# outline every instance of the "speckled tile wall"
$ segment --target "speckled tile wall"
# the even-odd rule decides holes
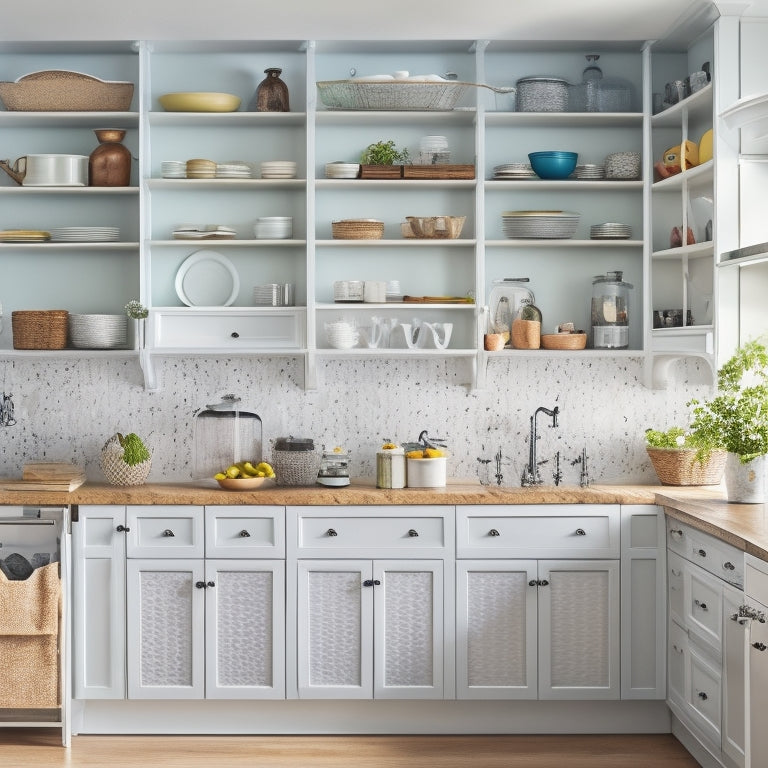
[[[4,364],[4,392],[12,394],[19,416],[17,425],[0,429],[0,476],[19,477],[25,461],[73,461],[84,466],[90,480],[104,480],[97,462],[102,445],[115,431],[139,433],[154,450],[150,481],[191,480],[195,412],[229,392],[241,396],[243,407],[261,415],[266,459],[273,438],[289,435],[314,438],[327,446],[342,445],[352,453],[352,475],[373,477],[376,448],[386,439],[399,441],[415,440],[424,428],[432,436],[447,439],[451,454],[449,474],[455,477],[479,477],[484,482],[496,482],[496,455],[500,450],[503,485],[517,485],[528,456],[530,417],[539,406],[560,408],[559,427],[552,429],[544,413],[539,416],[538,456],[544,481],[550,483],[557,451],[565,484],[578,484],[581,465],[574,463],[585,448],[592,482],[657,482],[642,445],[644,428],[687,423],[689,397],[709,392],[709,377],[703,362],[681,361],[673,370],[674,379],[666,390],[644,388],[642,360],[634,358],[496,358],[489,361],[486,389],[471,393],[469,363],[464,360],[334,360],[319,362],[317,390],[303,390],[303,360],[296,358],[160,358],[157,363],[162,389],[152,394],[144,390],[142,373],[135,359],[12,360]]]

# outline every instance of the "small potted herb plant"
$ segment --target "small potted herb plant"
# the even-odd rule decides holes
[[[647,429],[645,433],[646,450],[658,477],[663,485],[685,486],[690,485],[716,485],[721,482],[726,462],[727,452],[706,445],[695,435],[681,427],[674,426],[664,431]]]
[[[400,178],[402,174],[402,165],[410,161],[408,148],[398,149],[394,140],[382,141],[371,144],[363,150],[360,158],[361,170],[361,178]]]
[[[766,498],[768,455],[768,349],[758,341],[752,341],[743,345],[718,371],[716,394],[704,403],[696,399],[689,401],[692,410],[691,431],[699,446],[722,448],[728,452],[725,473],[725,482],[728,500],[736,502],[763,503]]]

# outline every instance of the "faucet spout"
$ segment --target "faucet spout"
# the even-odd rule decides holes
[[[539,407],[530,418],[529,455],[529,460],[528,464],[524,470],[521,479],[521,483],[522,487],[541,484],[543,481],[538,470],[538,466],[536,458],[536,443],[538,438],[537,431],[537,417],[540,412],[544,413],[552,419],[551,427],[558,427],[558,421],[559,407],[555,406],[552,410],[544,407]]]

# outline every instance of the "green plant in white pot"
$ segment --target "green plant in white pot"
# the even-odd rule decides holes
[[[768,462],[768,350],[763,343],[752,341],[743,345],[718,371],[716,395],[707,401],[692,400],[688,403],[692,408],[691,434],[703,452],[715,446],[729,452],[725,473],[726,492],[730,501],[757,503],[765,502]]]

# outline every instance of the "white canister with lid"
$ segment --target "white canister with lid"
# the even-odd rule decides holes
[[[377,452],[376,470],[376,484],[378,488],[393,489],[403,489],[406,484],[406,465],[404,449],[398,446],[387,444]]]

